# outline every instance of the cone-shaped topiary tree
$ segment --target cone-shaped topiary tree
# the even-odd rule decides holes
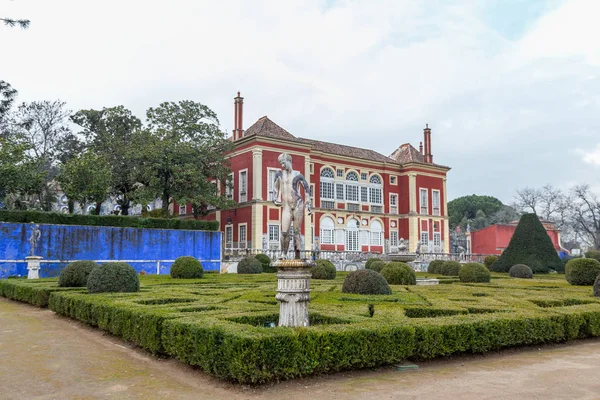
[[[558,271],[562,269],[562,263],[552,242],[545,229],[535,214],[524,214],[521,218],[508,246],[495,263],[491,265],[490,270],[497,272],[508,272],[511,267],[516,264],[525,264],[530,266],[533,273],[547,273],[551,270]],[[532,260],[540,261],[534,266]]]

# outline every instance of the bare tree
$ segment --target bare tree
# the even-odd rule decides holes
[[[539,218],[552,222],[559,229],[565,227],[568,222],[572,200],[571,196],[556,188],[548,184],[539,189],[527,187],[523,189],[517,190],[517,194],[514,207],[519,211],[524,212],[531,212],[537,214]]]
[[[600,201],[597,196],[592,193],[589,189],[589,185],[575,186],[572,190],[574,198],[572,212],[574,226],[581,230],[583,240],[589,245],[596,249],[600,250]]]

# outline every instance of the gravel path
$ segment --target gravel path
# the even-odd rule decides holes
[[[98,330],[56,315],[50,311],[0,298],[0,399],[283,399],[461,399],[600,399],[600,339],[580,341],[568,344],[526,348],[485,355],[462,356],[447,360],[419,363],[419,369],[399,372],[392,368],[350,372],[297,380],[257,387],[236,385],[218,380],[200,371],[173,360],[157,359],[117,338],[104,334]]]

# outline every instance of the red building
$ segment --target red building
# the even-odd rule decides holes
[[[280,244],[280,208],[273,204],[273,178],[280,167],[277,161],[279,154],[286,152],[292,156],[293,169],[301,171],[311,186],[313,198],[313,214],[305,217],[302,229],[305,249],[388,252],[396,250],[400,239],[408,241],[409,251],[415,251],[418,240],[422,241],[422,251],[449,252],[449,231],[446,210],[446,175],[450,168],[434,163],[431,151],[431,130],[427,125],[424,131],[424,141],[418,150],[408,143],[400,145],[389,157],[371,150],[294,136],[265,116],[246,129],[242,129],[243,99],[239,94],[234,100],[234,120],[233,141],[236,147],[229,157],[231,165],[230,185],[220,185],[227,196],[239,203],[236,208],[228,210],[214,210],[206,218],[220,221],[226,248],[278,249]],[[182,213],[191,212],[185,207],[180,207]]]
[[[519,221],[514,221],[508,224],[498,224],[492,225],[477,231],[471,232],[470,235],[471,253],[476,254],[501,254],[507,247],[515,231]],[[561,248],[560,241],[560,231],[548,221],[541,221],[554,246],[557,251],[565,251]]]

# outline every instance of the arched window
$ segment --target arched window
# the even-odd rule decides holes
[[[320,244],[334,244],[334,222],[332,218],[328,217],[323,217],[320,222]]]
[[[334,173],[332,169],[328,168],[323,168],[321,172],[321,178],[329,178],[334,179]]]
[[[332,169],[328,168],[324,168],[321,172],[320,189],[320,195],[321,199],[330,200],[328,201],[334,200],[334,173]],[[325,207],[322,203],[322,207],[327,208],[334,208],[332,207]]]
[[[346,176],[346,180],[349,181],[354,181],[358,182],[358,174],[355,172],[349,172]]]
[[[345,251],[360,251],[359,242],[359,230],[358,228],[360,225],[358,220],[352,218],[347,221],[346,227],[346,232]]]
[[[349,202],[354,202],[359,203],[359,197],[358,174],[355,172],[349,172],[346,176],[346,200]],[[359,206],[358,203],[355,207],[354,211],[358,211]]]
[[[379,205],[383,204],[382,188],[381,179],[378,175],[373,175],[370,177],[369,198],[369,203]]]
[[[379,221],[375,220],[371,222],[371,239],[370,244],[372,245],[381,246],[383,241],[383,230],[382,225]]]

